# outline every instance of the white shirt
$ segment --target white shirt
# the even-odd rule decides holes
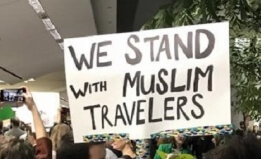
[[[106,157],[104,158],[109,159],[118,159],[118,158],[110,149],[106,148]]]

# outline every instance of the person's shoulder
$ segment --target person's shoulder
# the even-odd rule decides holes
[[[52,141],[50,139],[46,137],[43,137],[36,140],[37,143],[48,143]]]
[[[111,149],[106,148],[106,159],[117,159],[118,158],[116,154],[112,153],[114,152],[110,150]]]
[[[46,137],[43,137],[36,140],[36,153],[35,158],[38,159],[51,159],[52,157],[52,143],[50,139]]]
[[[26,134],[26,132],[18,128],[18,129],[15,130],[11,133],[13,134],[19,138],[24,135]]]
[[[26,132],[19,128],[16,130],[22,133],[26,133]]]
[[[18,138],[25,140],[26,140],[27,136],[27,135],[28,134],[24,133]]]

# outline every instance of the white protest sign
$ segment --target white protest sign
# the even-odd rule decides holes
[[[149,138],[151,134],[166,130],[195,127],[200,126],[208,126],[231,123],[230,94],[229,51],[229,22],[190,26],[128,33],[97,36],[69,39],[65,39],[65,67],[68,92],[75,142],[83,142],[83,136],[88,135],[110,133],[129,133],[131,138],[136,139],[140,139]]]
[[[53,92],[32,92],[33,97],[36,104],[45,128],[49,128],[53,126],[54,122],[56,122],[57,112],[57,111],[60,106],[60,97],[59,93]],[[25,105],[22,107],[20,107],[14,110],[16,111],[16,116],[21,120],[26,123],[31,123],[32,125],[32,130],[35,131],[32,115]]]

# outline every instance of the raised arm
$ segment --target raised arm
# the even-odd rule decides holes
[[[36,137],[36,153],[35,155],[36,159],[52,159],[52,145],[51,140],[47,138],[47,135],[44,126],[43,122],[38,111],[38,109],[34,101],[31,93],[28,88],[25,87],[26,91],[26,93],[24,93],[25,103],[30,111],[31,111],[33,117],[35,129]]]
[[[34,123],[36,134],[36,139],[41,139],[39,138],[47,137],[47,136],[44,126],[43,122],[38,111],[38,108],[37,108],[32,96],[32,95],[28,88],[25,87],[26,91],[26,93],[24,93],[25,103],[27,106],[27,107],[31,112],[33,117]]]

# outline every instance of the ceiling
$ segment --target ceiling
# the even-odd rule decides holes
[[[0,66],[9,72],[18,76],[6,75],[5,71],[0,70],[0,79],[8,83],[13,84],[31,78],[35,78],[50,73],[58,71],[62,71],[64,66],[63,61],[63,52],[59,46],[44,26],[42,21],[26,0],[0,0],[0,21],[1,19],[0,28]],[[92,35],[97,34],[93,16],[91,4],[86,0],[73,0],[75,1],[67,0],[46,0],[41,1],[44,9],[47,13],[63,38]]]
[[[12,87],[19,87],[23,85],[29,86],[32,91],[48,91],[61,92],[61,97],[66,98],[65,87],[66,89],[64,66],[63,51],[51,35],[46,29],[42,21],[31,6],[27,0],[0,0],[0,80],[6,83],[0,83],[0,89]],[[162,3],[166,3],[170,0],[94,0],[39,0],[42,6],[60,34],[63,39],[66,38],[79,37],[99,34],[103,34],[139,30],[140,26],[154,14]],[[24,81],[34,77],[35,82],[24,83]]]

